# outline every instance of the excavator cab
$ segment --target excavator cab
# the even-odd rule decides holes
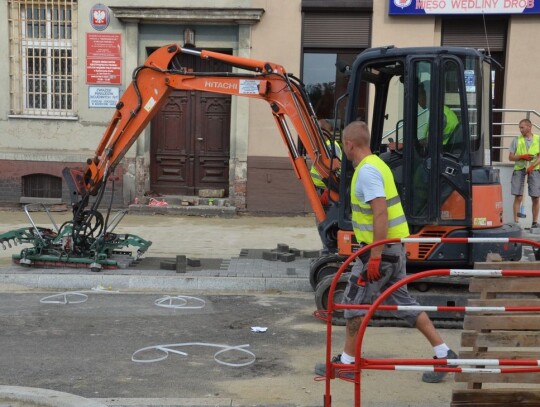
[[[437,47],[415,48],[380,47],[367,50],[358,56],[351,70],[345,124],[358,120],[366,121],[371,131],[371,150],[385,161],[392,171],[409,226],[411,237],[425,238],[510,238],[521,237],[521,230],[518,226],[503,223],[503,202],[499,171],[492,166],[492,144],[491,59],[480,51],[468,48]],[[408,272],[439,268],[470,268],[477,262],[485,262],[489,253],[498,253],[504,261],[521,259],[522,249],[520,244],[496,243],[468,244],[467,243],[406,243]],[[350,184],[354,169],[351,162],[343,157],[341,165],[337,243],[337,253],[321,257],[311,264],[310,282],[316,291],[316,301],[319,309],[324,308],[332,275],[346,258],[357,249],[351,222]],[[453,283],[446,281],[436,284],[438,289],[433,298],[435,303],[447,294],[449,301],[459,302],[467,291],[466,282]],[[336,287],[336,294],[340,296],[348,278],[344,275]],[[417,299],[424,305],[431,305],[429,294]]]
[[[491,63],[490,58],[479,51],[467,48],[401,48],[386,47],[371,49],[359,55],[353,66],[348,91],[349,95],[346,124],[356,120],[366,120],[372,132],[371,149],[383,159],[392,170],[412,235],[418,237],[518,237],[522,234],[519,227],[503,224],[502,192],[498,170],[492,167]],[[519,260],[521,256],[521,245],[467,245],[437,243],[408,245],[408,260],[410,264],[453,267],[470,266],[475,262],[484,261],[489,252],[499,253],[504,260]],[[342,166],[339,225],[340,231],[351,231],[349,195],[351,178],[354,170],[350,162],[344,158]],[[367,118],[360,115],[365,104],[371,107]],[[341,254],[348,255],[351,245],[337,245],[346,248]]]

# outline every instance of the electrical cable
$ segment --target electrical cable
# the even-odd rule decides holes
[[[49,304],[77,304],[86,302],[89,296],[80,292],[63,292],[65,293],[60,293],[47,296],[40,299],[40,303]],[[79,297],[81,298],[78,300],[69,300],[68,296]],[[63,301],[59,300],[53,300],[56,298],[62,298],[63,296]]]
[[[179,309],[199,309],[204,308],[206,304],[204,300],[196,297],[180,295],[175,296],[171,296],[167,295],[167,296],[155,300],[154,304],[160,307],[166,308]],[[187,305],[190,301],[199,303],[199,305]],[[175,300],[179,300],[180,302],[174,303]]]
[[[193,342],[191,343],[182,343],[161,345],[151,346],[139,349],[132,354],[132,361],[139,363],[151,363],[161,361],[167,359],[170,353],[178,354],[184,356],[188,356],[188,353],[170,348],[190,346],[198,346],[222,348],[214,354],[214,360],[220,364],[232,367],[242,367],[250,365],[254,363],[256,359],[255,354],[245,348],[249,347],[249,344],[234,346],[219,344]],[[252,359],[246,362],[236,363],[225,362],[219,359],[218,356],[228,351],[236,351],[244,353],[251,357]],[[164,356],[153,359],[137,359],[136,355],[142,352],[148,351],[151,350],[157,350],[166,354]]]
[[[59,293],[54,294],[44,297],[40,299],[40,303],[53,304],[64,304],[62,305],[71,304],[77,304],[86,302],[88,298],[88,295],[84,293],[104,292],[107,293],[119,293],[119,291],[113,291],[102,288],[99,286],[90,290],[80,291],[70,291]],[[70,296],[77,296],[82,298],[79,300],[71,301],[67,298]],[[64,301],[56,300],[52,300],[55,298],[62,298],[63,296]]]

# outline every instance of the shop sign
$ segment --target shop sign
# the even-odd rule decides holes
[[[120,88],[118,87],[89,86],[88,101],[88,106],[91,108],[114,108],[118,102],[120,97]]]
[[[540,0],[389,0],[389,15],[471,15],[494,14],[504,15],[505,14],[540,14]]]

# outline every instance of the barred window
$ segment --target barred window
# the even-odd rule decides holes
[[[74,109],[75,105],[74,90],[76,68],[75,65],[76,59],[74,55],[75,39],[74,30],[76,26],[76,0],[9,0],[10,5],[11,79],[11,113],[17,115],[46,116],[75,116]]]

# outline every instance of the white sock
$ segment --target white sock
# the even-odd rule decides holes
[[[439,359],[443,359],[447,357],[449,348],[445,343],[438,345],[433,347],[434,352],[436,357]]]
[[[350,364],[355,363],[355,357],[353,356],[348,355],[347,353],[343,352],[341,355],[341,362],[344,364]]]

